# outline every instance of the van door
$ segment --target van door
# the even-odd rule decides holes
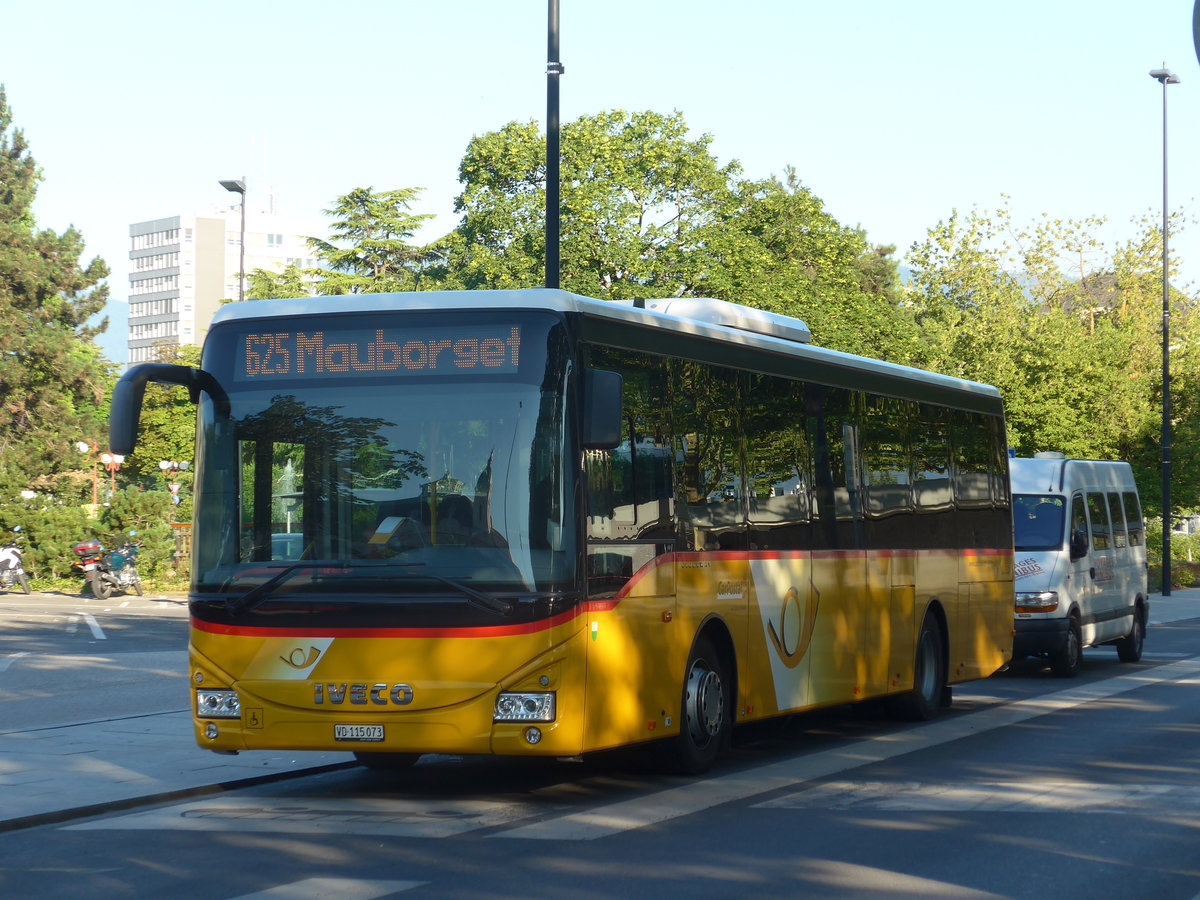
[[[1088,624],[1093,621],[1094,609],[1094,580],[1091,574],[1091,539],[1084,496],[1080,491],[1072,495],[1070,505],[1070,526],[1068,534],[1069,558],[1069,571],[1066,583],[1070,586],[1069,599],[1077,603],[1080,612],[1083,642],[1087,643],[1087,635],[1091,630]]]
[[[1128,633],[1132,624],[1131,619],[1134,608],[1134,599],[1139,590],[1134,550],[1129,541],[1128,529],[1123,509],[1121,492],[1109,492],[1107,496],[1112,532],[1112,542],[1114,558],[1114,590],[1117,596],[1118,610],[1123,614],[1114,622],[1114,631],[1118,634],[1123,635]]]
[[[1093,621],[1095,625],[1094,637],[1088,638],[1085,619],[1085,643],[1094,643],[1117,635],[1121,624],[1118,618],[1118,610],[1122,603],[1121,597],[1116,585],[1111,525],[1106,497],[1103,492],[1087,492],[1086,497],[1091,539],[1089,572],[1093,585]]]

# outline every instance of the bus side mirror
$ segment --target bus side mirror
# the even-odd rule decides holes
[[[1070,558],[1072,560],[1080,559],[1086,557],[1088,553],[1088,540],[1086,532],[1080,530],[1072,531],[1069,544]]]
[[[135,447],[141,410],[147,383],[151,381],[188,387],[192,402],[197,402],[201,391],[209,394],[222,414],[229,415],[229,398],[212,375],[202,370],[180,365],[163,363],[147,363],[134,366],[127,370],[114,387],[110,409],[109,430],[109,441],[111,452],[128,456]]]
[[[606,450],[616,448],[621,442],[623,377],[618,373],[608,371],[588,369],[584,372],[582,431],[581,442],[584,449]]]

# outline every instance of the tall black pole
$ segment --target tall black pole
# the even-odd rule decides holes
[[[1162,395],[1161,454],[1162,500],[1162,532],[1163,536],[1162,555],[1161,595],[1166,597],[1171,595],[1171,445],[1172,435],[1170,413],[1170,355],[1169,251],[1168,171],[1167,108],[1167,85],[1179,83],[1179,78],[1164,68],[1150,71],[1150,75],[1162,84],[1162,206]]]
[[[546,145],[547,164],[545,241],[546,249],[545,288],[558,288],[560,264],[560,132],[559,109],[559,77],[565,72],[559,57],[559,0],[548,0],[547,89],[547,122]]]
[[[245,239],[246,205],[245,177],[244,175],[242,181],[243,187],[241,194],[241,207],[240,226],[239,249],[239,302],[244,301],[245,297]]]

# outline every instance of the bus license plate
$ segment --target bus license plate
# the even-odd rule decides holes
[[[384,725],[346,724],[335,724],[335,740],[341,741],[371,742],[384,740]]]

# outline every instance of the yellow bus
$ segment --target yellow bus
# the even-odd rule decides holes
[[[197,743],[212,750],[349,750],[371,767],[408,765],[423,753],[565,756],[653,741],[686,773],[710,768],[736,725],[821,706],[889,696],[910,717],[929,718],[950,701],[950,684],[988,676],[1011,658],[1013,612],[1012,525],[1002,402],[994,388],[815,347],[803,322],[719,301],[696,299],[601,302],[553,289],[513,291],[414,293],[246,302],[224,306],[211,324],[199,369],[163,364],[133,366],[114,390],[110,438],[114,452],[131,453],[146,382],[187,385],[198,403],[189,652]]]

